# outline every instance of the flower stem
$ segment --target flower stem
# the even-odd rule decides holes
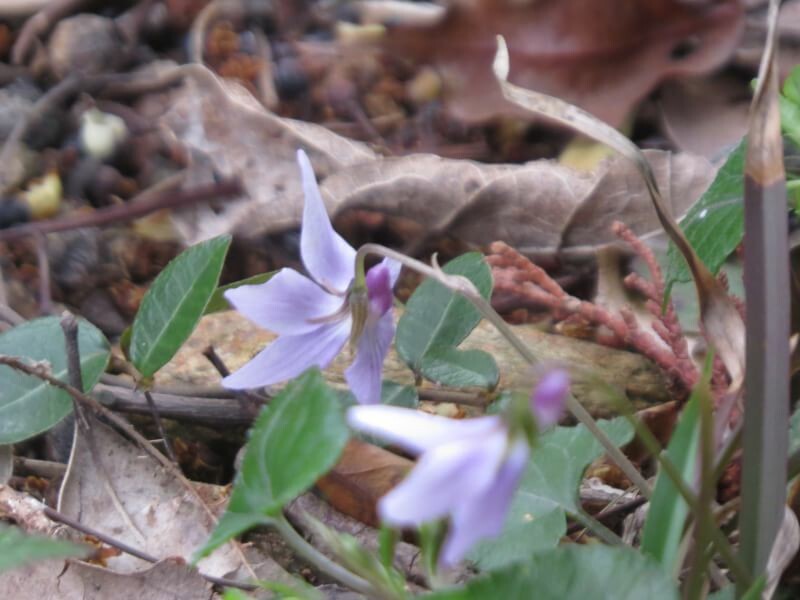
[[[288,545],[300,556],[321,572],[349,588],[368,597],[381,597],[368,582],[349,571],[323,554],[306,541],[294,528],[283,515],[276,518],[271,519],[269,523],[281,536]]]
[[[536,365],[541,361],[514,332],[511,328],[482,296],[470,280],[462,276],[450,275],[442,271],[437,265],[431,266],[393,250],[376,244],[366,244],[357,251],[356,264],[363,263],[366,254],[373,254],[394,259],[406,266],[436,281],[445,287],[467,298],[475,307],[506,339],[525,361],[532,365]],[[652,492],[649,485],[637,469],[607,435],[599,427],[594,419],[570,392],[566,400],[567,407],[571,414],[593,434],[615,464],[619,467],[642,494],[649,498]]]

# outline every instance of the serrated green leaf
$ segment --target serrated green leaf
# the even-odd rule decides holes
[[[584,472],[588,465],[603,453],[602,446],[582,424],[575,427],[557,427],[543,434],[532,452],[531,459],[513,499],[502,533],[497,538],[480,543],[469,557],[482,569],[490,570],[515,562],[526,560],[534,552],[556,546],[566,531],[566,513],[574,514],[581,510],[578,501],[578,488]],[[609,421],[600,421],[599,425],[618,447],[626,443],[633,437],[632,428],[622,417]]]
[[[493,356],[481,350],[468,350],[464,351],[451,347],[436,347],[428,351],[422,358],[420,372],[427,379],[435,383],[450,387],[483,387],[489,389],[496,387],[499,378],[499,371]]]
[[[232,308],[223,295],[226,291],[247,285],[255,285],[262,284],[269,280],[277,271],[271,271],[273,272],[263,273],[217,287],[206,306],[203,314],[205,315],[228,310]]]
[[[34,377],[23,374],[3,365],[0,369],[0,444],[11,444],[32,437],[49,429],[71,413],[73,406],[72,398],[66,392],[57,389]],[[31,361],[46,361],[50,366],[52,375],[67,382],[67,365],[63,331],[58,317],[46,317],[24,323],[0,334],[0,354],[15,356]],[[106,367],[110,356],[109,345],[101,331],[85,320],[80,320],[78,334],[82,377],[85,390],[90,390],[96,383]]]
[[[0,524],[0,573],[13,569],[38,560],[75,557],[82,558],[89,554],[89,547],[62,540],[57,540],[39,536],[28,535],[24,533],[17,527]]]
[[[417,289],[406,304],[406,309],[398,324],[396,340],[396,348],[402,359],[416,372],[420,372],[423,357],[433,348],[454,347],[461,343],[480,321],[480,315],[467,299],[446,289],[435,281],[426,280]],[[483,297],[489,299],[492,287],[491,271],[480,253],[468,253],[449,262],[443,269],[445,273],[465,276],[473,282]]]
[[[663,472],[659,472],[642,536],[641,550],[651,556],[661,564],[670,575],[676,572],[679,546],[689,508],[673,483]],[[693,393],[683,410],[678,424],[670,439],[666,454],[677,468],[684,481],[693,481],[696,469],[699,438],[699,407],[697,394]]]
[[[236,479],[228,507],[204,548],[198,553],[201,558],[232,538],[255,525],[269,523],[272,517],[278,515],[285,504],[307,489],[335,464],[349,436],[342,409],[336,392],[326,384],[318,369],[313,368],[288,384],[263,410],[251,430],[240,472]]]
[[[231,238],[226,235],[203,242],[188,249],[171,261],[155,280],[145,295],[133,323],[130,344],[130,354],[132,363],[144,377],[151,377],[170,360],[196,327],[217,285]]]
[[[578,545],[574,544],[537,553],[523,563],[512,565],[471,581],[463,588],[455,590],[445,590],[424,596],[427,600],[484,600],[490,598],[501,598],[505,600],[550,600],[612,598],[616,600],[677,600],[679,595],[672,580],[650,559],[630,548],[598,545]]]
[[[414,387],[397,383],[392,381],[382,381],[381,402],[383,404],[408,408],[417,408],[419,404],[419,397],[417,391]]]
[[[743,234],[743,178],[746,141],[742,140],[739,144],[729,155],[712,183],[697,203],[691,207],[681,222],[681,226],[688,240],[700,258],[713,273],[717,273],[724,262],[741,242]],[[677,281],[690,281],[691,277],[684,259],[673,245],[669,246],[666,279],[668,286]]]

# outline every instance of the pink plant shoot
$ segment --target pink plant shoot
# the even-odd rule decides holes
[[[394,324],[392,312],[393,289],[401,268],[398,262],[386,259],[369,270],[365,277],[366,295],[354,285],[356,251],[333,229],[307,155],[300,149],[297,154],[305,200],[302,221],[300,250],[303,263],[311,279],[292,269],[283,268],[264,284],[237,287],[226,292],[225,297],[233,307],[260,327],[277,333],[279,337],[240,369],[223,379],[223,385],[232,389],[245,389],[270,385],[291,379],[312,366],[327,367],[349,340],[355,349],[355,360],[345,372],[346,381],[359,403],[376,403],[380,401],[382,365],[394,335]]]
[[[495,415],[463,420],[455,420],[408,409],[386,406],[356,406],[348,409],[348,423],[355,429],[379,437],[421,457],[415,467],[404,480],[378,502],[378,512],[383,522],[394,527],[418,527],[424,523],[449,517],[449,529],[439,556],[440,567],[455,565],[477,541],[500,534],[513,496],[528,462],[531,440],[524,434],[525,427],[509,422],[505,416]],[[543,376],[532,396],[531,409],[540,429],[556,423],[563,410],[569,384],[567,374],[562,371],[552,371]]]

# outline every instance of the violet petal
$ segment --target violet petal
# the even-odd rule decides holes
[[[347,420],[351,427],[362,432],[373,435],[398,446],[414,454],[419,454],[442,444],[470,438],[480,438],[491,434],[498,430],[506,430],[500,416],[489,416],[470,419],[457,420],[425,413],[411,409],[381,405],[375,406],[355,406],[348,409]]]
[[[442,566],[452,566],[459,562],[474,545],[482,539],[494,537],[501,533],[513,496],[528,462],[529,452],[528,444],[519,438],[508,450],[492,483],[471,499],[457,504],[452,512],[450,528],[439,558]]]
[[[291,269],[282,269],[266,282],[258,285],[245,285],[226,291],[224,296],[236,310],[262,328],[283,335],[295,335],[305,333],[319,328],[320,324],[310,320],[323,318],[336,312],[342,305],[343,299],[327,292],[308,278]]]
[[[382,316],[376,319],[369,318],[358,341],[355,360],[345,371],[345,378],[352,392],[360,404],[376,404],[380,402],[381,396],[382,366],[391,344],[394,334],[395,327],[392,312],[385,312]]]
[[[390,289],[393,289],[397,282],[403,265],[398,261],[389,257],[385,257],[377,266],[381,266],[388,269],[389,273],[390,285],[389,284]]]
[[[381,519],[388,524],[399,527],[416,526],[446,516],[453,508],[490,484],[498,468],[505,445],[505,434],[490,436],[477,445],[474,440],[461,440],[438,446],[422,455],[419,461],[406,478],[379,501],[378,510]]]
[[[371,268],[366,274],[366,284],[370,307],[370,311],[376,315],[383,315],[391,309],[393,301],[393,294],[390,280],[391,276],[390,269],[381,263]]]
[[[311,164],[305,152],[298,150],[297,159],[300,166],[303,189],[305,198],[301,232],[301,254],[304,265],[313,278],[324,287],[342,293],[346,291],[355,274],[355,258],[356,252],[333,228],[319,190]]]
[[[556,369],[545,374],[537,384],[531,396],[531,409],[535,417],[540,431],[558,423],[563,413],[570,383],[569,375],[566,370]]]
[[[241,368],[222,380],[223,386],[233,389],[249,389],[273,384],[293,378],[312,366],[325,368],[341,350],[349,337],[350,329],[350,319],[346,318],[336,322],[320,326],[313,331],[298,335],[281,336],[269,345]]]

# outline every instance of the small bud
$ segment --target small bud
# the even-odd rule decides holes
[[[541,378],[530,397],[530,408],[536,419],[538,428],[540,431],[558,423],[564,410],[566,398],[570,386],[569,375],[565,370],[556,369],[548,372]]]

